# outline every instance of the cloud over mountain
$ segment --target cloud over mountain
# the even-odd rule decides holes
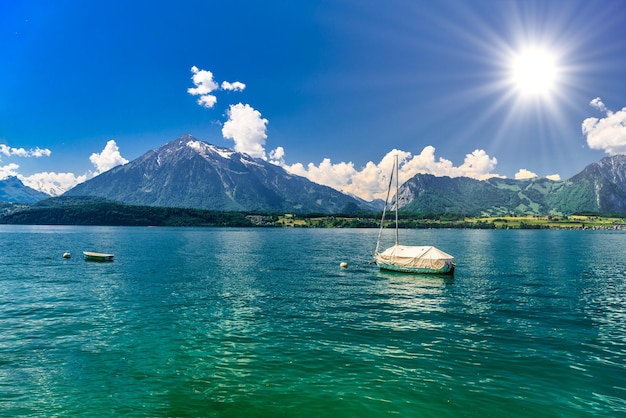
[[[18,173],[19,165],[14,163],[13,163],[8,164],[3,166],[0,166],[0,179],[3,179],[12,176],[18,176]]]
[[[492,173],[497,163],[496,159],[488,156],[483,150],[477,150],[467,155],[462,165],[456,166],[449,160],[435,157],[435,147],[427,146],[417,156],[405,151],[394,149],[390,151],[377,163],[370,161],[363,167],[357,170],[352,162],[342,162],[334,164],[328,159],[324,159],[318,166],[310,162],[306,167],[302,164],[283,165],[288,171],[308,178],[314,181],[360,197],[367,200],[384,198],[388,177],[393,165],[394,155],[398,154],[400,165],[399,170],[399,176],[401,183],[419,173],[440,176],[459,177],[463,176],[478,179],[483,179],[499,176]]]
[[[239,103],[235,105],[231,105],[227,112],[228,120],[223,124],[222,133],[224,138],[233,140],[235,144],[234,148],[236,152],[246,153],[254,157],[259,158],[266,159],[265,149],[264,147],[267,136],[266,131],[268,120],[262,117],[261,113],[247,104]]]
[[[590,117],[584,120],[582,124],[582,132],[587,138],[587,143],[591,149],[603,150],[610,155],[622,154],[626,153],[626,107],[616,112],[610,111],[598,96],[590,102],[590,106],[597,108],[600,111],[605,113],[607,117],[601,118]]]
[[[91,153],[90,160],[95,167],[95,171],[91,171],[81,174],[77,174],[69,172],[53,172],[43,171],[28,175],[23,175],[19,173],[20,165],[12,162],[4,165],[0,165],[0,180],[13,176],[18,178],[24,185],[53,196],[59,195],[88,179],[93,177],[118,165],[129,162],[122,156],[116,143],[114,140],[109,140],[103,150],[99,153]],[[37,147],[33,149],[27,150],[23,148],[13,148],[4,144],[0,144],[0,154],[9,157],[37,158],[52,155],[50,150]]]
[[[96,168],[95,176],[116,166],[128,163],[129,161],[120,155],[119,148],[114,140],[109,140],[101,153],[92,153],[89,159]]]

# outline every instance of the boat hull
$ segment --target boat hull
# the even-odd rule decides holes
[[[113,259],[114,255],[112,254],[101,253],[91,252],[83,252],[85,261],[91,261],[102,262],[113,261]]]
[[[416,274],[424,274],[447,275],[454,275],[455,264],[446,264],[441,268],[436,269],[428,268],[411,267],[403,266],[399,266],[382,262],[377,262],[378,267],[382,270],[398,272]]]

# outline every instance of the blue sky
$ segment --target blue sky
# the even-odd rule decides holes
[[[626,152],[626,8],[622,1],[504,1],[500,0],[446,1],[349,0],[293,1],[236,0],[232,1],[0,1],[0,178],[15,174],[30,186],[56,194],[119,163],[124,163],[187,133],[210,143],[250,153],[317,181],[369,199],[380,196],[393,154],[398,153],[403,161],[401,181],[418,172],[475,178],[544,176],[565,179],[607,155]],[[523,71],[539,73],[536,81],[524,82]],[[538,58],[523,66],[529,56]]]

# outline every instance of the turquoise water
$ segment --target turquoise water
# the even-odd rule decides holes
[[[382,416],[451,417],[551,417],[626,416],[626,233],[607,231],[535,231],[415,230],[400,231],[405,244],[433,244],[457,257],[457,270],[453,279],[384,273],[369,263],[378,231],[354,229],[250,229],[0,226],[0,410],[3,416],[51,416],[378,417]],[[113,263],[85,262],[80,255],[85,250],[116,253]],[[338,266],[343,260],[350,264],[346,270]],[[69,250],[73,258],[61,258]]]

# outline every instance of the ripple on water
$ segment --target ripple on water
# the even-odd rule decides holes
[[[0,407],[10,416],[62,415],[219,416],[451,416],[618,416],[625,412],[623,375],[626,361],[625,262],[624,235],[580,231],[568,235],[558,231],[402,231],[408,241],[431,242],[457,256],[457,272],[450,278],[385,273],[368,263],[377,230],[307,230],[187,228],[0,228],[0,248],[29,256],[8,257],[0,250],[0,329]],[[78,257],[61,259],[63,250],[79,255],[82,248],[106,248],[117,255],[113,263],[86,263]],[[340,260],[349,262],[348,269],[339,269]]]

